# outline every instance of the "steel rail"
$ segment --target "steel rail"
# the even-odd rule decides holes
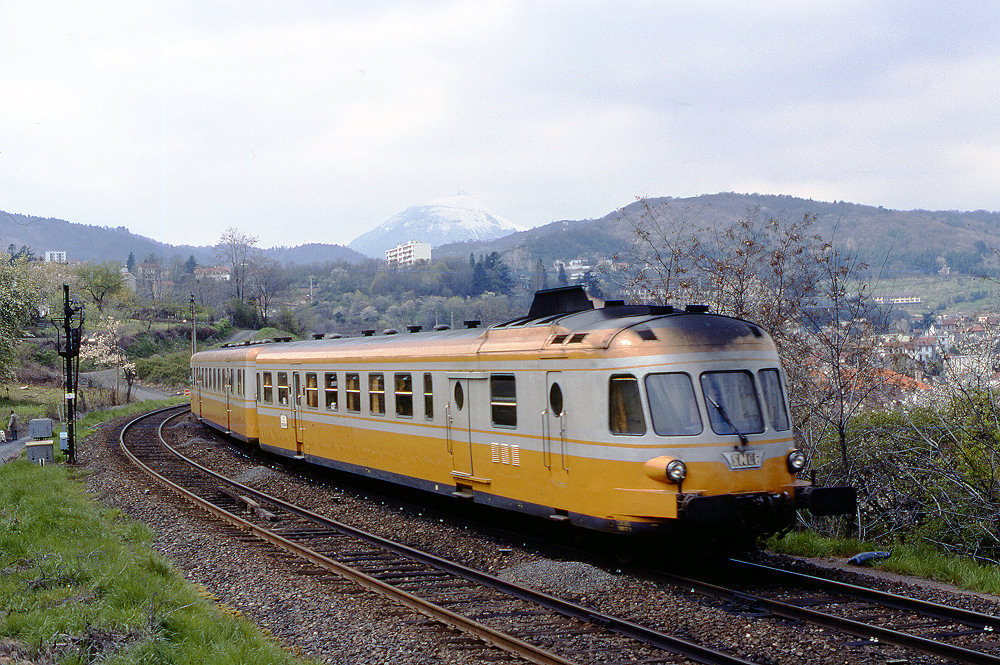
[[[709,665],[755,665],[749,661],[635,624],[547,594],[509,583],[464,566],[377,536],[304,509],[225,477],[185,457],[165,442],[161,431],[172,416],[161,423],[158,431],[162,445],[175,456],[202,472],[244,493],[300,517],[339,531],[471,581],[486,585],[517,598],[538,604],[562,615],[599,626],[612,632]],[[158,474],[127,450],[124,440],[126,430],[145,415],[127,424],[120,437],[121,447],[130,460],[159,483],[241,530],[245,531],[432,618],[540,665],[577,665],[571,661],[446,609],[345,565],[244,519],[201,498]]]
[[[731,563],[761,571],[773,576],[780,576],[866,601],[914,612],[926,616],[961,624],[989,632],[1000,632],[1000,617],[973,611],[859,586],[830,579],[773,567],[762,564],[735,559],[730,559]]]
[[[150,416],[169,409],[163,409],[137,418],[126,425],[120,435],[120,447],[129,460],[159,484],[240,530],[251,534],[286,551],[294,554],[324,569],[337,574],[381,595],[419,612],[424,615],[469,634],[473,635],[538,665],[580,665],[574,661],[566,660],[555,654],[538,648],[514,637],[494,630],[480,623],[417,597],[322,555],[270,531],[245,520],[187,490],[158,473],[143,462],[126,447],[125,434],[132,425]],[[160,424],[158,432],[161,436],[164,425],[175,416],[171,416]],[[176,451],[167,446],[176,456]]]
[[[642,573],[652,579],[662,581],[681,588],[686,588],[749,608],[764,610],[772,615],[816,625],[868,639],[873,639],[964,663],[979,665],[1000,665],[1000,656],[973,650],[849,619],[723,587],[702,581],[661,572],[643,569]]]

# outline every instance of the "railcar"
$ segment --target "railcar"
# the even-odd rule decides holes
[[[771,337],[751,322],[709,313],[697,305],[683,309],[608,302],[596,309],[578,286],[538,292],[527,316],[485,329],[470,321],[464,329],[372,333],[358,337],[240,345],[196,353],[192,358],[192,411],[206,424],[278,454],[316,464],[588,528],[611,532],[652,533],[682,528],[750,538],[787,529],[799,507],[821,514],[853,513],[855,500],[852,488],[815,488],[800,475],[807,458],[794,444],[783,372]]]

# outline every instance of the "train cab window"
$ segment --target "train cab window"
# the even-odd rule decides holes
[[[271,372],[263,372],[263,401],[267,403],[273,403],[272,373]]]
[[[764,369],[759,372],[759,377],[764,397],[765,407],[767,411],[769,421],[773,429],[777,431],[785,431],[789,429],[789,420],[785,405],[784,397],[781,385],[778,369]]]
[[[752,376],[748,371],[738,371],[723,371],[702,373],[700,380],[712,429],[716,434],[738,434],[761,433],[764,429],[763,420]]]
[[[395,373],[394,378],[395,404],[395,411],[397,416],[413,418],[413,394],[412,375],[409,373]]]
[[[369,383],[368,389],[369,399],[370,413],[375,414],[385,414],[385,392],[384,375],[381,373],[368,373]]]
[[[693,386],[690,376],[684,373],[659,373],[646,375],[644,382],[654,431],[660,436],[694,435],[700,434],[703,429]]]
[[[516,415],[516,394],[515,377],[511,375],[490,375],[490,393],[492,420],[493,426],[516,427],[517,422]]]
[[[632,375],[612,375],[609,382],[609,427],[612,434],[633,435],[645,435],[646,428],[637,378]]]
[[[354,412],[360,412],[361,406],[360,377],[358,373],[346,373],[346,379],[345,392],[346,410]]]
[[[433,388],[432,375],[429,373],[424,373],[423,376],[424,413],[424,417],[429,420],[433,419]]]
[[[318,382],[316,373],[306,373],[305,390],[306,402],[306,406],[310,408],[318,408]]]
[[[325,387],[325,406],[326,410],[336,410],[338,406],[338,392],[337,373],[325,373],[324,385]]]
[[[288,372],[277,372],[276,385],[277,383],[277,395],[278,403],[282,405],[288,405],[289,401],[289,393]]]

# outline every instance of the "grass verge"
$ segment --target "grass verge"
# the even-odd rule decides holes
[[[917,576],[944,582],[968,590],[1000,595],[1000,570],[997,566],[978,562],[970,558],[947,554],[927,544],[895,544],[891,549],[892,555],[888,558],[870,562],[869,567],[901,574]],[[767,549],[774,552],[805,557],[849,557],[860,552],[890,550],[887,546],[850,539],[829,539],[810,532],[796,531],[779,538],[773,536],[764,544]]]
[[[81,663],[166,663],[273,664],[303,663],[263,636],[248,621],[220,609],[191,585],[164,559],[148,546],[153,536],[146,525],[125,520],[117,512],[102,508],[88,498],[80,484],[71,479],[72,471],[57,465],[39,467],[20,460],[0,467],[0,614],[0,633],[16,640],[18,655],[40,662]]]

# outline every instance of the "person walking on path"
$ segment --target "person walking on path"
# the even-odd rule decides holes
[[[12,441],[17,440],[18,436],[17,432],[19,423],[18,418],[15,412],[12,409],[8,420],[7,432],[8,438]]]

